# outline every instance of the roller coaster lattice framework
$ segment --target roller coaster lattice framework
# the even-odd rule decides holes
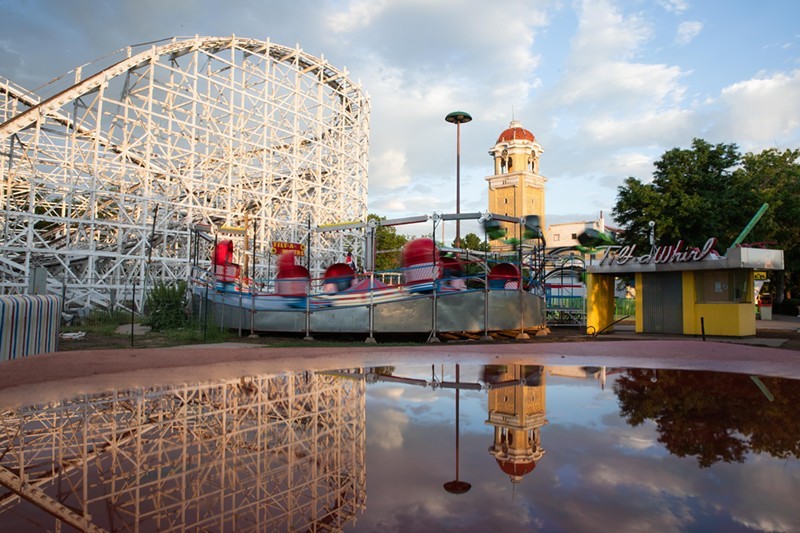
[[[34,94],[0,78],[0,293],[25,293],[34,267],[47,268],[47,291],[65,295],[66,306],[114,307],[122,304],[140,309],[149,283],[187,280],[190,271],[192,228],[195,224],[244,228],[251,241],[245,253],[261,257],[253,277],[266,276],[269,242],[308,242],[314,227],[349,220],[366,220],[369,117],[369,101],[361,87],[349,80],[348,73],[302,51],[265,41],[232,36],[179,38],[125,48],[73,71],[74,79],[61,77]],[[356,233],[313,233],[312,275],[320,275],[325,265],[341,259],[348,249],[360,254],[364,238]]]

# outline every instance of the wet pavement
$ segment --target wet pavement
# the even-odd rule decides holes
[[[787,332],[787,338],[775,337],[746,337],[742,338],[736,337],[709,337],[705,340],[716,342],[722,342],[755,346],[765,346],[777,348],[783,347],[787,341],[789,333],[800,333],[800,317],[781,315],[774,315],[774,320],[757,320],[756,325],[757,333],[775,333],[783,331]],[[624,323],[614,327],[615,331],[606,337],[619,340],[624,339],[686,339],[703,340],[701,336],[691,337],[679,335],[636,334],[634,323]]]
[[[443,530],[517,530],[583,531],[602,523],[613,529],[675,531],[797,530],[800,518],[793,496],[799,491],[795,412],[800,390],[800,317],[760,321],[754,338],[710,338],[635,334],[633,324],[621,324],[614,333],[593,338],[574,328],[554,328],[550,336],[482,343],[468,340],[417,345],[350,345],[274,347],[242,342],[163,348],[95,349],[33,356],[1,364],[0,397],[6,452],[0,470],[12,491],[36,490],[35,498],[21,500],[0,518],[1,530],[52,530],[72,516],[82,530],[87,523],[112,530],[143,523],[145,528],[189,530],[210,519],[221,531],[264,530],[314,530],[317,525],[350,531],[429,531],[433,523]],[[30,483],[16,487],[16,471]],[[453,477],[468,489],[452,491]],[[532,453],[521,454],[524,443],[534,443]],[[513,421],[526,420],[522,430]]]
[[[800,397],[800,380],[696,370],[525,364],[460,364],[452,362],[231,376],[165,386],[141,385],[1,411],[0,531],[59,531],[66,522],[81,530],[196,531],[372,531],[413,533],[432,531],[594,531],[598,523],[614,531],[799,531],[800,511],[795,500],[800,488],[796,407]],[[626,343],[572,343],[597,347]]]
[[[781,377],[800,378],[800,351],[777,348],[783,343],[779,332],[796,333],[800,325],[799,317],[776,316],[774,321],[757,321],[757,330],[774,333],[773,338],[710,338],[634,334],[632,325],[620,325],[614,333],[594,339],[576,332],[573,339],[555,340],[559,332],[543,339],[534,336],[528,341],[493,343],[462,342],[407,346],[387,346],[377,345],[330,347],[265,347],[254,344],[233,342],[209,345],[166,348],[73,351],[39,355],[4,363],[0,379],[0,407],[55,400],[64,387],[89,392],[119,387],[179,383],[192,380],[253,373],[295,371],[394,364],[466,363],[612,365],[642,368],[664,368],[725,371]]]

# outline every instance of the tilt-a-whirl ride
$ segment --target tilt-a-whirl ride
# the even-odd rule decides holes
[[[322,228],[316,231],[334,231],[356,227],[365,229],[365,257],[360,258],[364,268],[359,268],[348,249],[340,261],[328,265],[321,277],[312,277],[307,267],[298,263],[307,257],[305,249],[285,251],[273,257],[277,273],[267,279],[252,279],[236,260],[237,250],[232,239],[221,239],[206,227],[195,231],[199,242],[205,242],[213,253],[209,261],[195,261],[192,283],[193,302],[202,319],[209,325],[252,332],[304,333],[309,338],[315,333],[365,333],[368,340],[381,333],[427,333],[432,341],[438,333],[452,332],[484,334],[502,331],[535,332],[545,327],[545,309],[543,275],[544,240],[536,217],[517,218],[487,213],[472,213],[413,217],[413,222],[434,220],[434,229],[440,220],[478,219],[491,240],[505,237],[499,222],[520,223],[522,240],[508,239],[507,253],[487,253],[455,248],[441,249],[430,237],[412,239],[401,249],[402,267],[391,271],[374,271],[376,227],[406,224],[412,219],[380,220]]]

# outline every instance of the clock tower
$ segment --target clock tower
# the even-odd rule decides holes
[[[541,228],[546,228],[544,218],[545,208],[544,185],[547,179],[539,174],[539,161],[543,150],[531,132],[523,128],[519,121],[512,120],[508,128],[501,133],[495,145],[488,151],[494,160],[494,175],[485,178],[488,183],[489,212],[520,218],[529,215],[539,215]],[[502,222],[502,226],[507,228],[506,238],[521,238],[519,225]],[[501,249],[505,246],[498,240],[490,242],[492,249]]]

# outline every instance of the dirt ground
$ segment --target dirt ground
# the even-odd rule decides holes
[[[748,338],[702,338],[673,335],[637,335],[632,324],[623,324],[612,334],[590,337],[577,328],[553,327],[549,335],[531,335],[528,340],[516,340],[517,331],[503,332],[492,342],[481,342],[478,336],[441,335],[441,343],[428,343],[426,336],[377,337],[377,344],[366,344],[363,336],[324,338],[318,335],[314,341],[306,341],[300,336],[232,336],[217,344],[181,342],[179,337],[137,330],[132,343],[129,326],[125,334],[87,335],[79,340],[61,341],[61,353],[43,354],[4,362],[0,378],[0,408],[52,401],[65,397],[120,388],[173,384],[256,374],[408,364],[460,363],[465,364],[523,364],[665,368],[719,371],[800,379],[800,316],[758,325],[758,335]]]
[[[87,331],[85,337],[74,340],[60,339],[59,351],[94,350],[104,349],[157,348],[198,344],[205,344],[200,336],[195,340],[188,342],[169,334],[151,331],[136,327],[132,336],[129,326],[121,326],[116,334],[103,334]],[[632,324],[623,324],[616,332],[594,338],[585,334],[582,328],[572,327],[552,327],[547,335],[536,335],[536,331],[528,331],[530,338],[526,340],[516,340],[518,331],[496,332],[492,334],[495,342],[524,343],[579,342],[594,340],[645,340],[659,338],[682,338],[678,336],[659,336],[634,333]],[[313,341],[303,340],[303,334],[292,335],[262,334],[252,338],[245,331],[240,338],[234,330],[224,341],[267,347],[364,345],[365,335],[315,335]],[[788,321],[775,321],[766,328],[758,327],[756,336],[739,339],[725,339],[730,342],[754,345],[763,345],[789,350],[800,351],[800,322]],[[378,344],[401,344],[414,345],[427,343],[427,335],[407,335],[380,335],[376,337]],[[479,334],[439,334],[440,341],[447,344],[481,343]],[[709,336],[709,340],[717,340]]]

